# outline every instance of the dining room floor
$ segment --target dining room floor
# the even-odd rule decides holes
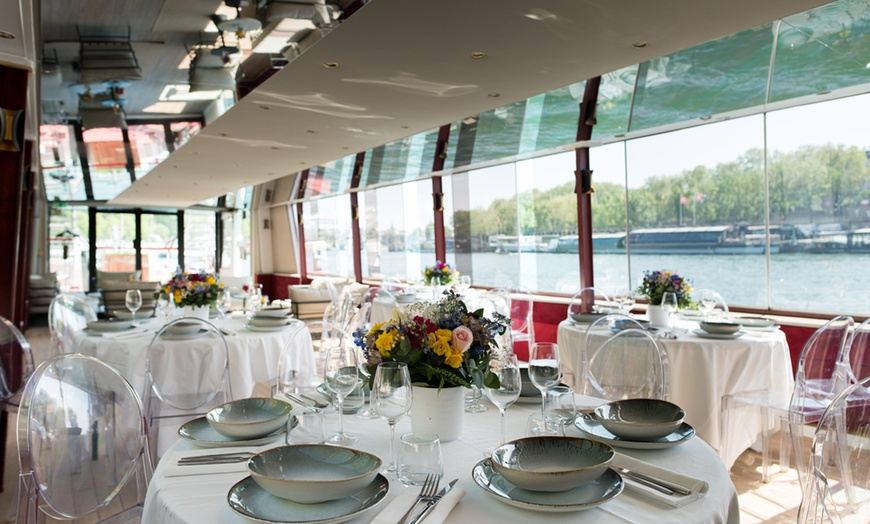
[[[738,493],[741,524],[774,524],[795,522],[801,497],[796,470],[790,469],[784,472],[775,472],[770,483],[761,483],[761,454],[752,450],[747,450],[737,460],[731,470],[731,477]],[[18,476],[17,451],[14,416],[9,419],[6,444],[6,463],[3,473],[4,489],[0,494],[0,522],[14,522],[17,502]],[[50,335],[43,319],[27,330],[26,337],[32,346],[37,363],[41,362],[49,352]],[[95,519],[81,519],[80,524],[95,522]],[[778,456],[778,450],[774,450],[774,457]],[[773,438],[772,442],[778,442],[779,438]]]

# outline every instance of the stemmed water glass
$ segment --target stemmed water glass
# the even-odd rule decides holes
[[[219,292],[218,297],[216,303],[216,307],[220,314],[222,320],[226,318],[226,313],[231,309],[232,301],[232,295],[228,289],[224,288]]]
[[[501,424],[501,445],[505,444],[505,410],[517,400],[521,391],[521,379],[520,372],[516,356],[512,354],[501,356],[499,359],[491,363],[491,369],[499,380],[499,386],[496,388],[485,387],[485,391],[487,398],[500,410]]]
[[[674,329],[674,318],[678,308],[678,300],[676,292],[664,292],[662,298],[661,307],[668,315],[668,336],[672,336]]]
[[[547,413],[547,401],[549,389],[559,384],[562,378],[560,370],[559,353],[557,344],[550,342],[538,342],[533,344],[530,354],[529,367],[529,376],[533,384],[541,391],[542,397],[542,413]]]
[[[138,322],[136,320],[136,311],[141,307],[142,303],[142,298],[141,291],[137,289],[133,290],[127,290],[126,293],[125,302],[127,309],[131,311],[132,317],[132,326],[138,326]]]
[[[464,294],[471,286],[471,275],[461,275],[458,282],[457,286],[457,290],[459,294]]]
[[[383,473],[397,473],[395,446],[395,426],[397,421],[411,410],[413,398],[410,376],[407,364],[399,362],[385,362],[378,365],[375,374],[371,394],[371,403],[378,414],[388,422],[390,430],[390,461]]]
[[[363,399],[363,404],[365,404],[365,385],[370,383],[371,376],[366,366],[366,359],[362,349],[358,349],[359,370],[363,383],[362,389]],[[379,418],[379,414],[374,409],[372,391],[369,391],[369,405],[367,406],[356,414],[357,418],[370,419],[374,419]]]
[[[326,360],[324,366],[324,383],[337,401],[339,420],[339,432],[328,439],[329,443],[344,445],[355,442],[358,437],[344,433],[343,424],[343,404],[345,397],[353,391],[359,384],[359,376],[357,350],[355,346],[339,346],[329,348],[326,353]]]
[[[707,290],[702,290],[698,293],[697,300],[698,308],[703,315],[704,320],[706,320],[709,314],[715,309],[717,302],[711,291]]]
[[[156,309],[157,313],[164,324],[168,323],[171,313],[170,295],[161,291],[158,295],[156,302]]]
[[[621,311],[628,315],[630,313],[636,302],[635,298],[630,290],[623,290],[618,292],[616,296],[616,300],[618,304]]]

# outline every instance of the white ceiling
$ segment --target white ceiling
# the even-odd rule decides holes
[[[534,3],[523,0],[374,0],[301,56],[284,68],[110,203],[121,206],[184,208],[245,186],[261,183],[501,106],[636,63],[685,48],[823,4],[823,0],[671,0],[663,3],[644,0],[601,1],[555,0]],[[631,44],[645,40],[649,46],[639,50]],[[340,67],[328,70],[323,63],[336,61]],[[473,52],[486,52],[484,59],[471,59]]]

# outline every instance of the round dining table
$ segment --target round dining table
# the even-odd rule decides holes
[[[764,422],[758,417],[730,417],[729,427],[723,426],[723,398],[730,394],[760,390],[788,394],[793,389],[794,381],[789,350],[785,335],[781,330],[763,331],[746,330],[744,335],[732,339],[714,338],[699,332],[697,322],[690,319],[681,319],[676,325],[676,336],[656,338],[666,351],[670,366],[670,400],[686,411],[686,421],[694,427],[699,437],[716,449],[729,469],[742,452],[754,444],[762,432]],[[588,324],[567,319],[559,323],[557,339],[561,357],[560,362],[567,382],[579,392],[583,392],[582,370],[578,372],[583,355]]]
[[[259,328],[255,331],[246,327],[247,320],[243,315],[235,314],[224,319],[212,319],[213,324],[223,330],[229,353],[229,377],[234,398],[251,397],[258,382],[272,382],[277,376],[278,361],[282,351],[297,330],[304,329],[307,336],[293,336],[293,346],[289,348],[292,368],[305,375],[312,376],[316,373],[316,364],[311,338],[302,322],[295,321],[280,329],[269,331]],[[145,363],[148,346],[163,324],[158,318],[150,318],[140,322],[140,327],[128,333],[93,334],[83,331],[76,333],[73,344],[76,352],[93,356],[114,367],[126,378],[140,395],[144,395],[146,385],[145,374]],[[183,382],[191,371],[181,352],[164,351],[160,356],[170,361],[161,362],[160,368],[170,373],[165,382],[176,380]],[[191,345],[202,343],[212,343],[206,338],[170,342],[170,344]]]
[[[649,450],[615,448],[621,453],[659,467],[704,481],[710,487],[706,492],[682,507],[661,503],[627,488],[614,498],[596,507],[569,513],[552,513],[516,507],[497,499],[476,484],[472,476],[472,468],[487,457],[486,450],[499,444],[499,411],[487,403],[489,409],[482,413],[464,413],[464,429],[458,440],[442,443],[444,470],[442,486],[453,479],[467,492],[445,520],[450,523],[501,524],[517,522],[584,522],[611,523],[666,522],[672,524],[739,523],[739,511],[736,491],[727,471],[717,454],[701,439],[693,438],[672,447]],[[193,474],[188,474],[172,463],[186,453],[196,453],[197,446],[186,440],[179,440],[173,444],[158,465],[148,489],[142,522],[148,524],[240,524],[250,522],[230,508],[227,499],[229,490],[248,475],[243,463],[227,471],[226,466],[202,466]],[[389,434],[387,422],[379,419],[364,419],[345,415],[344,430],[360,438],[352,447],[376,454],[386,463],[389,459]],[[525,437],[527,417],[540,409],[540,397],[530,397],[507,408],[507,440]],[[396,497],[408,489],[417,494],[420,488],[404,486],[392,475],[387,477],[390,491],[379,504],[349,522],[364,524],[370,522]],[[334,433],[338,428],[338,418],[333,409],[327,409],[327,432]],[[397,423],[396,436],[412,431],[407,415]],[[603,401],[577,395],[577,406],[593,406]],[[567,426],[566,435],[583,436],[576,426]],[[208,449],[214,452],[237,450],[241,448]],[[271,446],[283,444],[280,436]]]

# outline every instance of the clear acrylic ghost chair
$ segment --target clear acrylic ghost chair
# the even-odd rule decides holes
[[[354,297],[351,295],[350,286],[345,286],[338,294],[334,300],[328,305],[324,313],[323,322],[327,322],[336,324],[346,329],[349,325],[353,317],[356,310]]]
[[[743,407],[748,407],[759,412],[762,424],[762,482],[770,481],[771,440],[776,427],[780,428],[780,471],[787,471],[790,460],[790,447],[796,454],[796,466],[802,486],[804,487],[808,461],[803,452],[803,442],[802,429],[804,425],[816,423],[824,410],[836,394],[845,387],[845,372],[843,368],[850,334],[854,321],[849,316],[838,316],[819,328],[807,341],[800,353],[793,392],[784,394],[766,390],[739,392],[725,396],[722,403],[723,415],[721,440],[724,449],[732,421],[738,419],[733,410]],[[791,447],[787,444],[791,438]]]
[[[33,355],[30,345],[18,329],[8,320],[0,315],[0,410],[10,412],[16,412],[20,403],[20,394],[23,389],[24,385],[35,369]],[[20,369],[22,373],[13,376],[20,376],[20,383],[13,384],[10,377],[11,373],[7,373],[7,370]]]
[[[18,524],[28,524],[45,521],[45,514],[56,520],[73,520],[98,513],[101,520],[91,519],[87,522],[122,523],[133,521],[140,516],[152,470],[147,432],[141,402],[131,386],[118,372],[98,359],[80,354],[64,354],[50,358],[38,367],[25,387],[18,419],[18,442],[20,473]],[[132,490],[136,492],[135,501],[124,501]]]
[[[870,317],[854,329],[850,340],[848,356],[849,362],[848,366],[845,368],[848,374],[849,383],[855,383],[865,378],[870,377]]]
[[[848,387],[833,399],[820,419],[815,432],[810,457],[810,483],[814,485],[809,497],[805,495],[799,513],[799,522],[870,523],[870,389],[870,376]]]
[[[582,392],[588,364],[588,355],[595,354],[602,344],[620,329],[635,329],[644,330],[644,326],[629,315],[624,313],[612,313],[599,317],[589,325],[583,337],[583,343],[575,355],[563,355],[563,359],[570,358],[571,371],[574,376],[575,389]]]
[[[60,294],[53,299],[49,307],[48,320],[51,338],[53,355],[73,351],[73,338],[75,333],[80,331],[87,327],[88,322],[97,321],[97,315],[93,308],[82,298],[71,294]]]
[[[150,343],[146,352],[144,406],[154,450],[153,455],[156,459],[174,441],[178,427],[192,419],[203,416],[214,407],[233,400],[229,374],[229,356],[228,345],[219,328],[207,321],[191,317],[182,317],[167,324],[156,333]]]
[[[624,329],[613,334],[594,351],[590,353],[587,361],[584,394],[610,400],[637,398],[669,399],[670,371],[669,359],[665,350],[648,331],[636,329]]]
[[[568,318],[576,322],[588,323],[596,319],[596,315],[607,314],[614,310],[614,306],[609,296],[603,291],[594,287],[581,288],[572,298],[567,309]]]
[[[384,322],[390,320],[393,315],[393,310],[398,307],[398,303],[394,294],[389,291],[382,288],[373,287],[367,292],[364,298],[363,306],[367,305],[365,318],[362,318],[364,326],[370,327],[379,322]],[[353,331],[353,329],[348,329],[348,331]]]
[[[401,280],[396,277],[392,276],[388,276],[383,278],[380,288],[391,293],[398,293],[403,291],[405,286],[402,284]]]

